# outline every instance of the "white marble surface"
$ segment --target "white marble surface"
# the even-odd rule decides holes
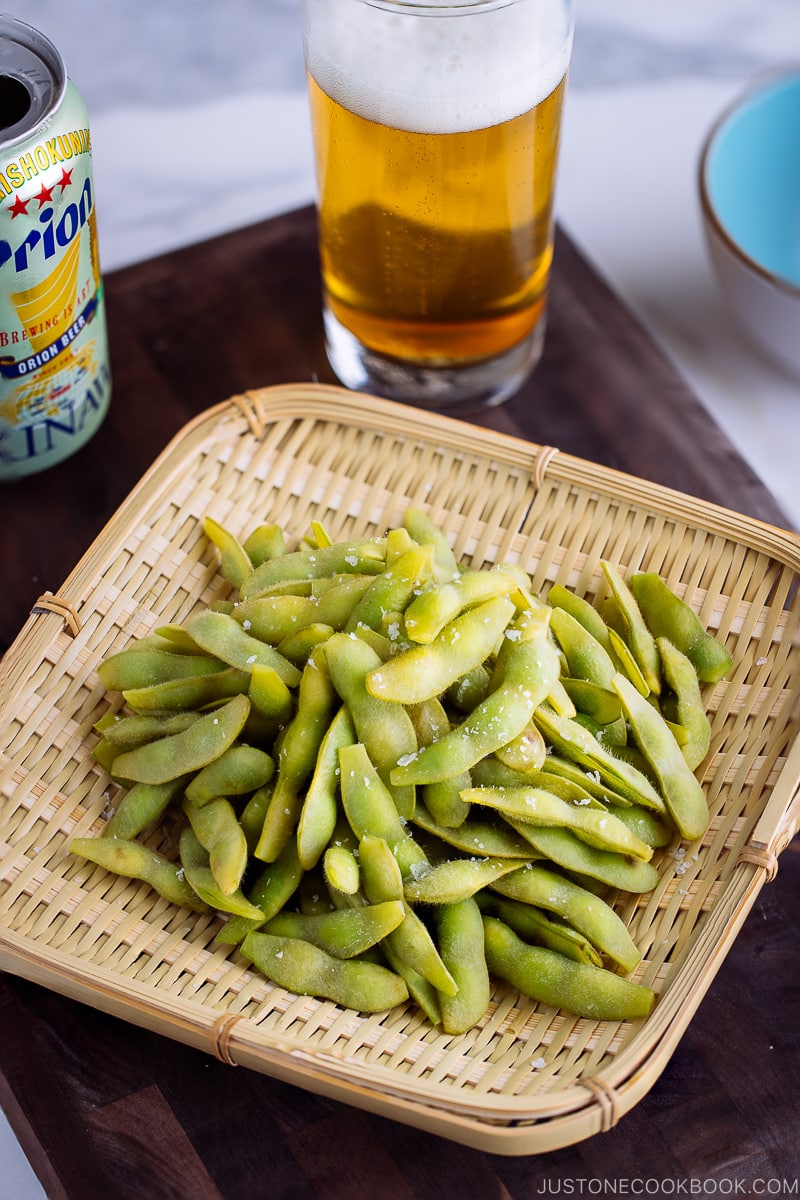
[[[634,4],[629,0],[577,0],[575,45],[568,98],[558,197],[559,217],[569,233],[649,328],[740,451],[772,489],[792,524],[800,525],[800,383],[766,361],[734,328],[712,276],[702,236],[695,178],[700,148],[714,117],[758,75],[800,59],[800,2],[794,0],[670,0],[669,4]],[[53,38],[89,107],[93,134],[101,255],[106,270],[273,215],[313,199],[314,187],[300,41],[298,0],[118,0],[102,6],[91,0],[16,0],[9,9]],[[0,1130],[0,1200],[29,1200],[43,1194],[8,1130]]]

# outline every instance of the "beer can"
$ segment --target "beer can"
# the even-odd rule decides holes
[[[0,349],[0,482],[41,471],[72,455],[93,436],[107,413],[111,390],[103,287],[99,264],[89,122],[85,104],[67,75],[63,58],[48,38],[13,17],[0,14]]]

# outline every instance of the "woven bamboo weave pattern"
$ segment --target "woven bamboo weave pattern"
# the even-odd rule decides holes
[[[333,388],[296,384],[238,396],[192,422],[157,461],[54,597],[42,597],[0,667],[0,966],[210,1053],[494,1152],[527,1153],[568,1144],[614,1124],[653,1086],[761,888],[778,868],[778,854],[797,830],[800,780],[798,656],[800,545],[793,534],[539,446]],[[234,949],[214,943],[219,919],[180,912],[143,885],[119,878],[68,854],[71,837],[96,835],[119,790],[93,760],[94,722],[121,702],[106,695],[95,670],[102,658],[167,622],[180,621],[229,592],[201,523],[207,513],[239,535],[263,521],[277,522],[298,539],[316,519],[336,538],[385,533],[411,505],[424,507],[446,532],[458,557],[480,566],[504,560],[520,563],[542,597],[556,581],[594,600],[604,592],[600,559],[611,559],[624,572],[656,570],[729,648],[735,664],[729,677],[705,691],[712,724],[711,749],[699,772],[712,814],[702,843],[657,851],[660,884],[646,896],[620,896],[617,907],[644,956],[633,977],[656,989],[657,1007],[644,1023],[612,1023],[573,1018],[496,983],[486,1021],[461,1037],[441,1034],[412,1004],[370,1017],[286,992],[263,979]],[[152,834],[151,845],[174,855],[174,829]]]

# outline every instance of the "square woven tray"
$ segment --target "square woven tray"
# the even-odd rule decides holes
[[[647,1093],[662,1071],[800,819],[799,665],[798,658],[800,543],[796,536],[706,503],[555,451],[447,419],[330,387],[294,384],[236,396],[192,421],[160,456],[56,594],[43,596],[0,665],[0,967],[100,1009],[253,1069],[490,1152],[521,1155],[566,1146],[610,1127]],[[479,565],[518,560],[542,595],[555,580],[591,597],[603,586],[599,559],[610,558],[624,571],[654,569],[695,608],[733,653],[734,671],[707,694],[713,727],[711,750],[700,771],[712,818],[701,845],[658,851],[663,878],[653,894],[620,898],[619,909],[644,955],[635,976],[659,993],[655,1009],[645,1022],[613,1023],[577,1019],[496,984],[486,1020],[464,1036],[441,1034],[412,1004],[371,1017],[291,994],[266,982],[235,950],[214,944],[217,920],[176,910],[145,886],[113,876],[68,854],[70,838],[96,833],[117,789],[93,760],[94,723],[110,706],[95,669],[101,658],[166,621],[180,621],[228,591],[200,524],[207,513],[239,534],[268,519],[299,537],[318,518],[335,538],[384,533],[410,505],[423,506],[447,532],[458,556]]]

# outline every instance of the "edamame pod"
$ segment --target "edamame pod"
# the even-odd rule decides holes
[[[407,831],[391,795],[383,783],[363,743],[341,747],[339,753],[341,798],[349,826],[359,841],[369,835],[381,838],[388,843],[404,875],[420,864],[427,865],[428,861],[424,852]]]
[[[201,675],[208,675],[224,669],[224,664],[212,655],[184,654],[140,644],[135,644],[107,658],[100,663],[97,669],[101,682],[107,690],[124,692],[131,689],[148,687],[165,682]]]
[[[691,660],[701,682],[715,683],[723,679],[732,667],[732,658],[723,644],[705,629],[701,620],[690,606],[680,599],[655,572],[640,572],[631,577],[631,588],[648,625],[655,637],[665,637]]]
[[[542,911],[528,904],[487,892],[480,895],[477,900],[481,910],[497,917],[525,941],[544,946],[578,962],[584,962],[599,967],[603,965],[602,957],[584,936],[561,920],[555,920]]]
[[[523,589],[529,590],[530,580],[527,574],[513,564],[501,564],[495,568],[487,570],[466,570],[448,582],[426,590],[412,600],[405,611],[405,628],[408,636],[414,643],[429,644],[441,633],[445,626],[467,609],[484,603],[489,600]]]
[[[615,1021],[644,1019],[651,1012],[655,999],[654,991],[602,968],[573,961],[547,948],[527,945],[507,926],[491,916],[484,916],[486,958],[491,973],[505,980],[523,994],[535,1000],[586,1018]]]
[[[296,550],[266,561],[256,568],[240,589],[240,599],[246,600],[266,593],[271,586],[288,581],[309,580],[343,574],[375,575],[383,571],[385,566],[386,544],[374,539],[357,539],[351,542],[342,542],[309,550]]]
[[[179,851],[182,869],[186,879],[198,896],[208,904],[211,908],[223,913],[230,913],[260,922],[262,918],[260,909],[249,901],[239,887],[229,895],[223,892],[213,875],[209,865],[209,856],[199,841],[191,826],[187,825],[182,831],[179,844]]]
[[[540,827],[512,820],[511,825],[529,844],[542,859],[550,861],[575,875],[591,878],[614,888],[636,894],[649,892],[658,884],[659,873],[651,863],[638,858],[629,858],[618,852],[598,848],[580,839],[573,830],[563,827]]]
[[[558,826],[571,829],[578,838],[599,849],[632,856],[646,862],[652,857],[652,848],[613,816],[603,809],[590,806],[577,806],[542,788],[524,787],[494,788],[489,787],[469,789],[464,796],[469,802],[490,807],[514,822],[514,827],[518,829],[518,823],[530,823],[537,826]]]
[[[286,543],[282,528],[274,523],[264,523],[254,528],[244,541],[244,548],[254,568],[260,566],[262,562],[278,557],[286,553]]]
[[[482,664],[489,655],[514,613],[514,605],[503,596],[470,609],[449,623],[431,643],[402,651],[386,663],[373,669],[366,677],[366,689],[374,697],[401,704],[414,704],[439,696],[467,672]]]
[[[465,1032],[476,1025],[485,1017],[490,1002],[491,988],[484,946],[484,930],[481,912],[475,900],[471,897],[455,903],[443,905],[436,910],[435,921],[440,953],[457,986],[455,995],[440,995],[440,1002],[443,1027],[446,1033],[457,1034]]]
[[[254,746],[238,743],[224,750],[220,756],[199,771],[187,785],[185,793],[187,800],[200,807],[219,797],[228,797],[248,794],[263,786],[271,779],[275,768],[273,759],[268,753]]]
[[[219,550],[221,571],[224,577],[238,590],[253,570],[253,564],[247,552],[234,534],[214,519],[208,515],[203,518],[203,528],[206,535]]]
[[[643,773],[602,746],[593,735],[575,720],[560,717],[556,714],[541,707],[536,710],[534,718],[548,741],[561,755],[571,759],[589,771],[598,773],[599,782],[607,785],[615,795],[631,802],[662,812],[665,808],[664,801],[659,793]],[[584,774],[583,783],[589,789],[588,777]],[[549,769],[555,769],[553,763],[548,759]]]
[[[256,662],[272,667],[288,687],[294,687],[299,683],[300,671],[273,647],[246,633],[232,616],[208,610],[190,618],[187,624],[187,630],[195,641],[210,653],[215,655],[224,662],[242,671],[249,671]]]
[[[298,825],[303,802],[302,789],[314,770],[322,741],[331,719],[336,697],[323,653],[314,652],[303,670],[299,691],[296,714],[282,735],[278,751],[278,764],[275,784],[255,853],[256,857],[265,861],[274,861]]]
[[[276,936],[302,939],[340,959],[352,959],[377,944],[399,926],[405,917],[402,902],[394,900],[315,915],[284,911],[274,916],[263,928],[264,933]]]
[[[122,695],[130,707],[141,713],[169,710],[195,709],[248,692],[250,678],[248,674],[235,668],[227,668],[210,674],[167,681],[150,686],[125,690]]]
[[[447,861],[434,866],[420,866],[413,868],[408,876],[404,878],[404,894],[409,903],[431,904],[435,905],[455,903],[473,895],[481,889],[494,883],[504,875],[521,870],[518,859],[464,858]]]
[[[148,883],[156,892],[171,903],[200,912],[209,912],[209,907],[191,886],[180,867],[159,853],[136,841],[116,838],[92,838],[74,838],[70,844],[70,852],[86,859],[113,873]]]
[[[125,779],[151,784],[164,783],[181,775],[201,769],[216,758],[236,740],[246,721],[251,705],[246,696],[235,697],[222,706],[202,716],[186,730],[123,753],[114,759],[114,774]]]
[[[385,840],[368,835],[361,839],[359,846],[360,859],[365,894],[372,905],[394,899],[403,905],[404,918],[397,928],[388,934],[386,942],[396,959],[406,964],[440,992],[449,996],[455,994],[457,986],[425,925],[405,900],[402,875],[394,855]]]
[[[95,728],[102,733],[107,742],[119,750],[130,749],[173,733],[181,732],[193,724],[199,714],[192,712],[177,712],[166,714],[138,714],[113,718],[109,722],[96,723]]]
[[[339,768],[339,751],[343,746],[355,744],[356,735],[348,710],[343,706],[336,713],[322,739],[311,779],[305,792],[297,828],[297,844],[299,857],[304,869],[309,870],[315,866],[328,845],[336,827],[338,811]]]
[[[478,761],[509,742],[526,727],[536,709],[542,704],[558,675],[558,656],[552,645],[544,637],[514,642],[508,651],[502,683],[482,701],[464,721],[433,744],[408,757],[399,760],[390,777],[395,784],[423,784],[449,778],[474,766]]]
[[[103,837],[125,840],[132,840],[139,836],[147,827],[162,817],[174,797],[185,783],[189,776],[179,776],[175,779],[161,784],[151,784],[139,783],[133,785],[122,798],[115,811],[103,829]]]
[[[433,548],[414,545],[398,558],[379,575],[374,577],[370,585],[353,609],[345,626],[345,632],[354,632],[361,624],[377,631],[384,613],[403,611],[414,593],[433,577]]]
[[[437,837],[441,841],[471,856],[487,856],[491,858],[516,858],[528,860],[532,857],[529,843],[512,831],[505,822],[490,823],[472,813],[469,818],[458,827],[444,826],[437,822],[424,805],[418,803],[412,822],[425,832]]]
[[[368,755],[391,794],[401,816],[411,818],[416,796],[412,786],[391,783],[390,773],[398,760],[417,751],[417,741],[413,725],[406,709],[402,706],[371,695],[366,688],[366,676],[382,664],[378,653],[358,637],[341,633],[333,635],[325,645],[324,652],[334,687],[350,713],[359,740],[366,748]]]
[[[650,690],[658,696],[661,689],[660,662],[653,634],[647,626],[634,594],[628,586],[615,566],[607,561],[601,561],[601,566],[623,620],[626,633],[626,641]]]
[[[493,890],[509,898],[519,900],[554,913],[585,935],[594,946],[628,971],[632,971],[641,959],[641,954],[620,917],[607,903],[587,890],[538,863],[521,868],[494,881],[491,886]]]
[[[624,676],[618,674],[614,681],[614,686],[620,697],[637,743],[657,779],[669,813],[682,837],[692,841],[702,837],[708,825],[709,817],[708,808],[703,789],[686,762],[673,734],[660,712],[640,696],[636,690]]]
[[[694,666],[689,658],[679,650],[666,637],[657,637],[656,642],[660,653],[664,678],[674,698],[675,720],[686,737],[680,744],[683,757],[691,770],[696,769],[706,756],[710,747],[711,726],[704,707],[698,679]]]
[[[224,895],[229,896],[237,890],[242,882],[248,859],[248,848],[246,839],[230,800],[220,797],[200,806],[191,802],[186,796],[182,807],[200,844],[209,855],[209,868],[216,883]]]
[[[261,911],[261,918],[231,915],[216,936],[216,941],[228,945],[237,945],[253,930],[259,928],[278,913],[297,891],[303,877],[303,870],[299,861],[294,841],[290,840],[275,862],[264,866],[247,894],[247,900]]]
[[[385,967],[369,962],[338,959],[310,943],[255,931],[244,940],[241,950],[269,980],[294,993],[328,999],[344,1007],[363,1012],[382,1012],[400,1004],[408,998],[408,987],[399,976]]]

